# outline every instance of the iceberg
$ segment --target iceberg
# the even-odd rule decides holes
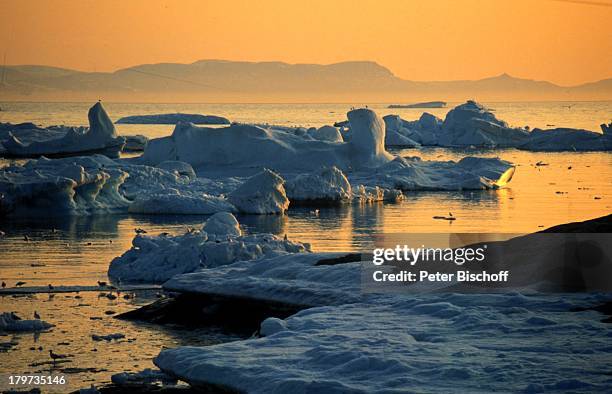
[[[468,146],[501,148],[510,147],[515,147],[525,142],[529,137],[529,132],[520,128],[512,128],[505,122],[496,118],[496,116],[484,106],[474,101],[470,100],[465,103],[458,106],[449,111],[442,125],[441,132],[438,141],[439,146],[452,147],[459,147]]]
[[[126,142],[125,138],[117,135],[113,124],[100,101],[90,108],[88,115],[90,125],[89,129],[81,127],[72,127],[48,130],[45,134],[61,133],[61,136],[42,140],[38,139],[28,142],[22,141],[10,131],[7,139],[2,142],[6,155],[16,157],[61,156],[70,156],[95,153],[102,153],[110,157],[118,157]],[[39,128],[30,130],[29,135],[40,134]],[[21,127],[14,130],[18,135],[22,132]]]
[[[22,165],[12,165],[0,169],[0,216],[77,215],[85,215],[104,212],[111,213],[173,214],[213,214],[219,212],[235,212],[259,214],[282,213],[288,206],[288,200],[282,188],[283,179],[274,174],[268,175],[264,172],[246,180],[230,179],[215,181],[197,177],[189,164],[175,161],[161,162],[160,168],[135,164],[124,161],[115,161],[101,155],[83,157],[31,160]]]
[[[331,181],[329,172],[321,172],[323,168],[335,168],[344,174],[354,190],[359,190],[360,185],[369,188],[381,187],[391,190],[401,190],[404,184],[406,190],[442,190],[451,190],[495,188],[501,186],[496,181],[512,167],[511,163],[497,159],[472,159],[457,163],[428,161],[406,160],[390,155],[385,148],[386,128],[385,124],[398,123],[399,119],[380,119],[373,110],[359,109],[348,112],[351,133],[340,141],[316,140],[290,130],[235,124],[225,128],[203,128],[188,124],[178,124],[171,136],[151,140],[139,162],[149,165],[155,165],[168,160],[177,160],[191,164],[199,174],[216,174],[220,177],[243,176],[261,168],[269,168],[286,180],[285,189],[290,200],[302,201],[313,200],[343,200],[338,195],[338,182],[344,183],[340,176]],[[420,121],[426,127],[439,127],[436,119],[424,115]],[[340,194],[346,193],[346,183],[340,187]],[[418,137],[423,142],[428,137]]]
[[[116,121],[117,124],[177,124],[180,122],[186,122],[194,124],[210,124],[214,125],[219,124],[230,124],[230,121],[224,117],[212,115],[190,114],[176,113],[171,114],[138,115],[123,117]]]
[[[457,147],[506,148],[514,148],[533,151],[607,151],[612,150],[612,137],[607,124],[602,125],[602,133],[570,128],[562,128],[547,130],[535,129],[530,132],[526,129],[510,127],[507,123],[499,119],[486,107],[474,101],[470,100],[450,110],[443,120],[424,112],[418,121],[407,121],[402,119],[397,115],[388,115],[384,117],[387,130],[387,137],[384,142],[388,146],[409,147],[428,146]]]
[[[336,166],[340,169],[369,167],[379,165],[390,160],[392,156],[384,150],[384,123],[373,111],[365,109],[352,110],[348,115],[352,125],[352,136],[350,142],[335,142],[304,137],[285,130],[248,125],[236,124],[223,128],[198,127],[187,123],[179,123],[171,136],[151,140],[145,150],[142,160],[143,164],[155,165],[165,160],[177,160],[189,163],[197,169],[207,169],[268,168],[277,172],[290,171],[306,171],[323,166]]]
[[[132,248],[112,261],[108,270],[108,276],[114,283],[161,283],[179,274],[188,273],[207,268],[224,266],[239,261],[252,261],[273,256],[309,252],[310,245],[282,239],[270,234],[243,235],[235,218],[230,214],[219,213],[210,217],[201,230],[191,230],[182,235],[173,236],[165,234],[156,236],[137,235],[132,242]]]

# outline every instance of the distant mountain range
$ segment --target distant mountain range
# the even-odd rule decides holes
[[[139,102],[338,102],[359,103],[376,102],[405,103],[430,100],[459,101],[470,99],[485,101],[553,100],[612,100],[612,78],[576,86],[564,87],[549,82],[516,78],[506,74],[478,80],[440,81],[412,81],[399,78],[388,69],[374,62],[363,61],[345,62],[327,65],[305,64],[290,64],[279,62],[242,62],[218,60],[202,60],[189,64],[167,63],[140,65],[111,72],[85,72],[54,67],[29,65],[0,67],[0,100],[53,101],[93,101],[97,100]]]

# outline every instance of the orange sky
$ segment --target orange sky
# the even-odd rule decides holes
[[[155,0],[0,0],[0,57],[6,52],[7,64],[44,64],[90,71],[109,71],[137,64],[163,62],[192,62],[199,59],[259,60],[277,60],[293,63],[330,63],[348,60],[374,60],[387,67],[398,76],[414,80],[478,79],[506,72],[514,76],[551,81],[565,86],[612,77],[612,1],[500,0],[417,0],[376,1],[354,0],[259,0],[255,1]]]

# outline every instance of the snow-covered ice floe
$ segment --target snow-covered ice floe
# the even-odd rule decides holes
[[[264,302],[269,301],[278,302],[289,305],[306,306],[315,306],[340,304],[362,300],[360,262],[340,264],[323,264],[322,262],[346,255],[337,253],[301,253],[263,258],[255,262],[251,261],[237,262],[233,264],[207,269],[203,269],[187,274],[173,276],[162,285],[164,289],[175,292],[183,292],[252,299]]]
[[[195,124],[230,124],[230,121],[224,117],[212,115],[191,114],[177,113],[173,113],[171,114],[136,115],[123,117],[116,121],[117,124],[176,124],[180,122],[187,122]]]
[[[568,128],[547,130],[534,129],[530,132],[527,128],[510,127],[506,122],[497,118],[494,113],[481,104],[471,100],[450,110],[444,120],[438,118],[428,113],[424,113],[417,121],[407,121],[402,119],[397,115],[388,115],[384,117],[387,132],[385,142],[386,146],[407,147],[431,146],[452,147],[516,148],[533,151],[607,151],[612,150],[612,135],[607,124],[602,125],[603,134],[586,130]]]
[[[59,156],[72,156],[80,154],[102,153],[110,157],[118,157],[126,142],[125,138],[117,135],[114,125],[100,102],[89,109],[88,115],[90,128],[57,126],[47,129],[42,129],[33,125],[23,124],[14,126],[6,124],[0,125],[0,133],[4,150],[3,155],[18,157]]]
[[[37,319],[33,320],[26,320],[22,319],[14,313],[10,312],[0,313],[0,332],[4,331],[7,332],[28,332],[41,331],[49,329],[53,327],[53,325],[45,321]]]
[[[195,386],[218,385],[235,390],[254,393],[309,392],[344,393],[397,392],[568,392],[601,392],[612,390],[610,379],[600,372],[608,367],[612,349],[609,345],[612,326],[599,322],[595,312],[568,312],[571,308],[591,304],[605,297],[591,295],[531,296],[512,294],[443,295],[416,295],[412,297],[386,297],[345,305],[320,307],[304,310],[286,319],[284,325],[264,324],[260,331],[269,334],[261,338],[203,347],[182,347],[164,350],[153,361],[163,371]]]
[[[235,218],[230,213],[217,213],[208,219],[201,230],[191,230],[184,234],[176,236],[166,235],[152,236],[138,235],[132,240],[133,247],[121,256],[114,259],[109,266],[108,275],[114,283],[142,282],[151,283],[161,283],[178,274],[193,272],[200,269],[227,265],[239,261],[253,261],[274,256],[306,252],[310,250],[310,245],[279,238],[271,234],[243,235]]]

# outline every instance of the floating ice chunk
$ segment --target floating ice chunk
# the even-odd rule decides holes
[[[608,133],[603,134],[585,130],[564,128],[559,128],[555,129],[547,130],[534,129],[530,134],[530,138],[524,143],[519,146],[519,149],[535,151],[607,151],[612,150],[612,134]]]
[[[129,372],[124,372],[112,375],[111,380],[113,384],[121,386],[128,386],[149,384],[157,382],[161,382],[164,384],[176,384],[177,380],[161,371],[148,368],[142,371],[133,373]]]
[[[111,334],[103,335],[92,334],[91,336],[93,341],[109,341],[121,339],[125,338],[125,335],[121,333],[115,333]]]
[[[310,174],[301,174],[292,179],[285,184],[285,188],[288,197],[291,202],[330,203],[347,202],[352,199],[352,189],[348,180],[342,171],[336,167],[324,167],[318,173]]]
[[[275,333],[287,330],[287,325],[285,321],[281,319],[273,317],[271,317],[264,320],[261,324],[259,332],[260,335],[266,337],[275,334]]]
[[[183,235],[173,236],[166,235],[154,236],[137,235],[132,241],[133,247],[121,256],[114,259],[109,266],[108,275],[115,282],[127,283],[132,282],[161,283],[178,274],[193,272],[201,268],[222,266],[238,261],[246,261],[290,253],[298,253],[310,251],[309,245],[280,239],[272,234],[264,234],[237,236],[231,235],[211,234],[210,239],[207,233],[192,230]]]
[[[356,175],[352,180],[353,183],[360,183],[367,186],[376,186],[392,190],[397,189],[404,191],[417,190],[473,190],[494,189],[505,185],[510,181],[514,172],[514,167],[511,163],[495,158],[488,158],[466,157],[457,162],[450,161],[446,162],[423,161],[418,158],[398,158],[378,168],[377,172],[373,174]],[[503,183],[497,183],[503,175]]]
[[[262,172],[250,178],[235,190],[228,195],[228,201],[232,203],[241,213],[256,214],[282,214],[288,209],[289,203],[284,186],[284,180],[277,174],[265,168]]]
[[[194,124],[230,124],[230,122],[227,118],[219,116],[211,115],[191,114],[175,113],[173,114],[136,115],[123,117],[116,121],[117,124],[176,124],[180,122],[186,122]]]
[[[231,235],[232,236],[241,236],[242,234],[239,224],[234,215],[230,213],[224,212],[220,212],[211,216],[205,223],[202,230],[206,232],[208,235],[223,236]]]
[[[125,143],[125,138],[117,136],[114,126],[108,115],[99,101],[89,110],[88,115],[90,125],[90,129],[67,128],[64,135],[57,138],[40,141],[33,141],[29,143],[22,142],[16,137],[12,135],[3,143],[4,147],[9,155],[23,157],[32,157],[46,155],[66,155],[83,154],[97,152],[103,153],[111,157],[118,157]]]
[[[41,331],[46,330],[54,326],[54,325],[38,319],[34,320],[24,320],[18,317],[15,313],[9,312],[5,312],[0,314],[0,331],[19,332],[26,332]]]
[[[182,193],[176,189],[165,189],[163,192],[146,195],[140,195],[129,205],[128,212],[140,214],[164,214],[187,215],[207,215],[219,212],[235,212],[236,208],[224,198],[201,193]]]

